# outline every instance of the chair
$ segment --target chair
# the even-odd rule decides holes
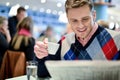
[[[5,53],[5,55],[4,55],[1,67],[0,76],[0,80],[5,80],[3,79],[10,78],[20,76],[27,74],[26,73],[26,60],[24,52],[14,51],[7,50]]]

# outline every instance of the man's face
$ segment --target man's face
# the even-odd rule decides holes
[[[18,15],[18,19],[19,21],[26,17],[27,14],[26,11],[20,11],[22,12],[18,13],[17,17]]]
[[[96,13],[94,12],[95,11],[91,12],[89,7],[90,6],[86,5],[82,7],[69,9],[67,14],[68,20],[72,28],[72,29],[75,33],[77,37],[82,38],[83,38],[83,39],[87,37],[91,31],[94,25],[94,21],[96,17]]]

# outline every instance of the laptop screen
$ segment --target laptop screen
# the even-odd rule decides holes
[[[120,80],[120,61],[88,61],[77,60],[73,61],[46,61],[45,64],[52,78],[52,80]]]

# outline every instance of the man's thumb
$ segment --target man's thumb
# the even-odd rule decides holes
[[[48,43],[48,38],[45,38],[43,42],[46,44]]]

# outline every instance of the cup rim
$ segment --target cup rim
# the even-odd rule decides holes
[[[36,61],[26,61],[26,64],[29,65],[38,65],[38,62]]]

